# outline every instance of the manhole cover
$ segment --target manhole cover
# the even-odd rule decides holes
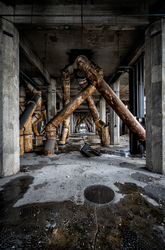
[[[91,202],[99,204],[104,204],[109,202],[113,200],[114,196],[114,191],[108,187],[103,185],[92,185],[94,186],[90,186],[86,188],[84,192],[85,198]]]

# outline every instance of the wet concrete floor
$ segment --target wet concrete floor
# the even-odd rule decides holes
[[[103,154],[97,157],[86,158],[78,151],[66,151],[50,157],[46,157],[35,152],[28,153],[21,157],[21,172],[11,177],[0,179],[0,205],[1,209],[0,218],[0,249],[91,249],[101,249],[116,250],[120,249],[149,250],[165,250],[165,176],[151,173],[146,170],[145,165],[145,159],[108,154]],[[99,204],[88,201],[85,197],[84,193],[87,188],[94,185],[103,185],[110,188],[114,191],[114,197],[111,202],[104,204]],[[73,139],[74,145],[79,144],[77,138]]]

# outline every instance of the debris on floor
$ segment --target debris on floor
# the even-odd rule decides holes
[[[96,150],[91,147],[86,143],[85,143],[81,149],[80,151],[83,155],[87,157],[99,156],[102,154],[100,152]]]
[[[81,146],[83,142],[81,138],[72,137],[64,148],[63,152],[48,157],[36,152],[27,153],[21,156],[21,172],[13,176],[0,179],[0,249],[9,250],[9,249],[26,250],[32,249],[50,250],[54,249],[59,250],[72,250],[76,249],[87,250],[165,250],[165,176],[149,172],[146,168],[145,163],[145,159],[137,157],[125,157],[121,155],[105,154],[101,154],[100,156],[84,157],[80,151],[75,147],[75,151],[70,150],[75,141],[77,147]],[[88,146],[92,147],[96,142],[94,137],[88,136]],[[119,149],[123,149],[129,145],[126,144],[113,148],[110,144],[109,149],[114,150]]]

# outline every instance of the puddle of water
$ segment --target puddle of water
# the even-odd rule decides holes
[[[145,174],[137,172],[132,174],[131,173],[131,177],[135,180],[147,183],[151,182],[155,180],[159,180],[161,178],[155,178],[151,176],[149,176]]]
[[[124,168],[127,168],[134,169],[138,167],[134,164],[126,162],[122,162],[121,164],[120,162],[120,166]]]

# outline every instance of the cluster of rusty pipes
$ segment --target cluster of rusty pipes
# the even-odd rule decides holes
[[[41,95],[41,101],[36,108],[33,115],[32,120],[32,125],[33,131],[36,136],[39,136],[39,133],[36,127],[37,124],[41,121],[45,122],[44,123],[45,128],[46,126],[46,111],[45,107],[43,103],[42,96],[42,92],[38,90],[23,77],[23,79],[26,85],[33,94],[37,94]]]
[[[146,137],[145,130],[126,107],[104,80],[97,71],[91,62],[84,56],[78,56],[75,62],[77,66],[86,76],[89,80],[91,84],[88,85],[77,95],[54,117],[47,125],[46,131],[49,131],[49,135],[47,137],[47,141],[45,145],[44,152],[45,155],[50,155],[54,154],[54,149],[56,137],[56,129],[61,122],[62,122],[84,101],[97,89],[109,104],[123,121],[130,129],[141,141],[145,141]]]
[[[20,155],[22,155],[25,153],[23,152],[28,152],[33,150],[32,133],[32,116],[34,112],[38,105],[41,101],[41,97],[39,94],[35,94],[31,100],[28,103],[25,109],[20,116],[20,151]]]
[[[40,136],[36,126],[39,122],[43,120],[44,122],[45,127],[46,125],[46,110],[42,100],[41,91],[36,90],[30,83],[23,78],[24,81],[29,89],[34,95],[31,101],[29,101],[27,107],[25,104],[25,99],[23,103],[21,98],[21,104],[20,102],[22,112],[20,116],[20,155],[24,155],[24,152],[29,152],[33,150],[32,131],[36,135],[36,139]]]
[[[91,94],[90,96],[88,96],[86,100],[87,104],[92,116],[97,130],[101,140],[101,144],[104,146],[108,146],[110,142],[109,135],[109,129],[108,125],[103,122],[99,117],[97,109],[92,96]],[[79,84],[82,89],[84,89],[88,84],[87,80],[84,74],[80,73],[79,74],[79,79],[78,77]],[[103,79],[103,70],[97,66],[95,69],[98,73]]]
[[[127,109],[123,103],[117,96],[114,92],[104,80],[98,73],[95,69],[90,61],[84,56],[78,56],[76,60],[77,65],[80,70],[86,75],[92,85],[96,87],[96,88],[109,104],[117,114],[130,129],[141,141],[145,141],[146,137],[146,135],[145,130],[135,118],[129,110]]]
[[[89,124],[93,127],[93,125],[86,115],[84,114],[82,114],[83,118],[84,119],[80,120],[80,114],[78,114],[77,119],[77,124],[75,128],[75,132],[77,133],[79,127],[84,121],[87,126],[88,128],[88,130],[90,133],[91,131]]]

